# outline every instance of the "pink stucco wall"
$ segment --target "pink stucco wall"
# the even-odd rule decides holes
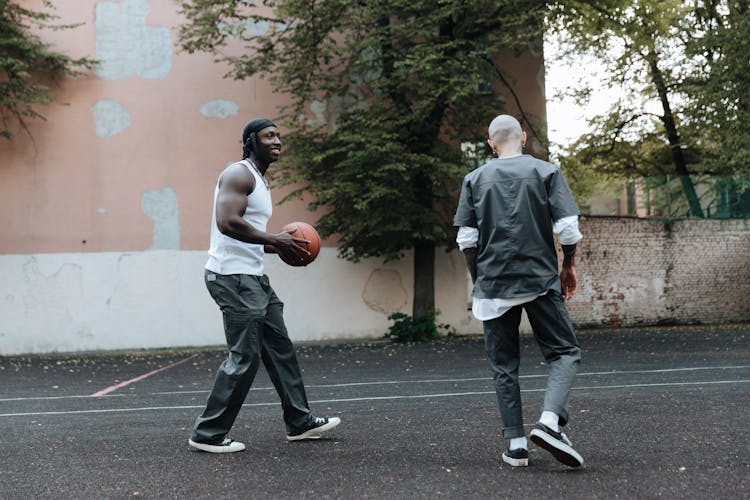
[[[176,2],[163,0],[78,0],[55,3],[60,23],[85,23],[74,30],[41,32],[42,39],[74,57],[89,56],[103,63],[84,77],[64,79],[52,86],[57,103],[39,108],[48,121],[28,121],[32,138],[19,129],[12,141],[0,140],[0,355],[18,353],[222,344],[221,316],[202,283],[215,178],[228,162],[237,160],[241,154],[240,131],[248,119],[261,116],[275,118],[285,98],[259,78],[239,82],[222,78],[226,70],[206,55],[179,53],[175,36],[182,21]],[[314,265],[303,268],[289,267],[272,255],[265,262],[279,296],[288,304],[287,325],[293,340],[309,340],[377,337],[388,331],[390,313],[411,311],[413,268],[410,254],[395,263],[369,258],[353,264],[337,257],[335,241],[327,241]],[[467,283],[461,255],[440,253],[436,257],[436,305],[442,312],[440,319],[463,333],[476,331],[477,325],[467,309]],[[545,120],[544,74],[542,54],[507,57],[505,62],[525,111]],[[277,230],[290,220],[316,221],[303,200],[277,205],[268,230]],[[17,0],[38,9],[41,0]],[[509,108],[501,111],[516,113],[513,98],[508,97]],[[285,194],[277,188],[273,194],[278,202]],[[206,111],[205,104],[218,102],[218,107]],[[332,284],[321,291],[321,282]]]
[[[142,207],[144,193],[166,189],[177,199],[178,215],[177,242],[160,248],[195,250],[206,249],[213,190],[217,174],[228,162],[239,158],[241,128],[248,119],[261,116],[274,118],[284,99],[259,77],[237,82],[223,77],[226,68],[214,63],[210,55],[179,53],[176,39],[177,27],[182,21],[176,2],[137,0],[79,0],[75,2],[55,2],[60,23],[85,23],[74,30],[44,31],[40,36],[62,51],[76,57],[89,56],[110,61],[111,51],[97,50],[98,37],[111,36],[123,47],[117,56],[125,58],[133,48],[144,47],[143,31],[136,36],[119,31],[123,27],[97,30],[97,13],[100,7],[149,10],[142,30],[169,30],[171,57],[169,72],[157,79],[136,74],[107,80],[93,70],[85,77],[63,79],[54,85],[53,95],[59,103],[39,108],[48,121],[29,121],[32,138],[19,129],[12,141],[0,140],[0,254],[71,252],[135,251],[153,249],[160,230]],[[512,70],[517,77],[516,89],[528,112],[544,118],[543,60],[540,54],[515,61]],[[101,100],[115,101],[130,114],[130,126],[110,136],[97,136],[93,108]],[[276,230],[289,220],[315,221],[303,202],[297,201],[277,206],[268,229]],[[223,118],[205,116],[198,110],[212,99],[237,103],[237,113]],[[515,112],[512,99],[508,99],[509,112]],[[38,2],[29,0],[26,4],[38,8]],[[277,202],[284,192],[275,191]]]
[[[40,108],[48,121],[29,121],[32,138],[19,129],[12,141],[0,140],[0,253],[133,251],[149,249],[154,239],[154,221],[146,215],[141,205],[144,191],[170,188],[176,195],[179,206],[179,249],[206,249],[212,195],[216,176],[228,161],[239,159],[241,126],[250,118],[260,116],[274,117],[283,98],[259,78],[238,82],[222,78],[224,70],[205,54],[178,53],[175,28],[181,21],[174,2],[151,1],[146,25],[171,28],[172,49],[171,68],[164,79],[148,79],[136,74],[117,80],[103,80],[93,70],[84,78],[64,79],[54,85],[53,97],[67,105],[54,104]],[[55,2],[61,23],[86,23],[74,30],[42,32],[43,38],[70,55],[96,57],[94,17],[97,1],[82,0],[74,2]],[[115,100],[127,109],[132,123],[125,130],[107,137],[97,137],[92,108],[101,99]],[[224,118],[206,117],[198,111],[205,102],[218,99],[237,102],[238,114]],[[301,203],[290,203],[276,208],[273,227],[277,228],[297,214],[306,214]]]

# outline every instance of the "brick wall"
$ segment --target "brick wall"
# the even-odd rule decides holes
[[[616,217],[583,217],[580,228],[584,236],[577,253],[578,293],[568,304],[571,317],[575,325],[592,327],[731,322],[750,320],[750,220],[685,220],[671,221]]]

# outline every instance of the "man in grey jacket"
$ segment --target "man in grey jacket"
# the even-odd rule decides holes
[[[577,285],[574,257],[577,243],[582,237],[578,229],[578,209],[565,179],[557,166],[522,153],[527,138],[517,119],[507,115],[499,115],[490,123],[488,143],[498,156],[465,176],[454,223],[458,228],[457,243],[465,255],[474,284],[472,310],[476,318],[483,321],[485,343],[492,370],[503,427],[502,434],[510,442],[501,459],[512,466],[528,466],[528,451],[523,422],[519,377],[519,326],[522,309],[526,310],[534,334],[549,368],[548,380],[541,417],[528,436],[534,443],[551,453],[559,461],[571,467],[582,466],[583,459],[560,428],[568,423],[568,398],[580,359],[580,350],[564,301],[574,295]],[[562,270],[558,272],[558,261],[553,234],[557,234],[564,254]]]

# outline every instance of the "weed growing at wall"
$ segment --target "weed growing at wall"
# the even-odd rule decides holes
[[[390,339],[394,342],[424,342],[437,339],[441,336],[441,331],[450,336],[455,334],[455,330],[448,324],[437,323],[437,318],[440,314],[440,310],[434,310],[429,314],[416,320],[412,316],[402,313],[396,313],[392,314],[387,318],[395,322],[390,327],[388,332],[385,334],[385,338]]]

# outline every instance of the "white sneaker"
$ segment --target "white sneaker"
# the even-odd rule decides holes
[[[229,453],[243,451],[246,449],[244,444],[228,438],[225,438],[221,444],[210,444],[197,442],[190,439],[188,442],[191,447],[205,452],[214,453]]]
[[[314,418],[308,427],[298,432],[287,434],[287,441],[293,441],[309,439],[318,439],[322,433],[331,429],[339,425],[341,421],[339,417],[333,417],[329,418]]]

